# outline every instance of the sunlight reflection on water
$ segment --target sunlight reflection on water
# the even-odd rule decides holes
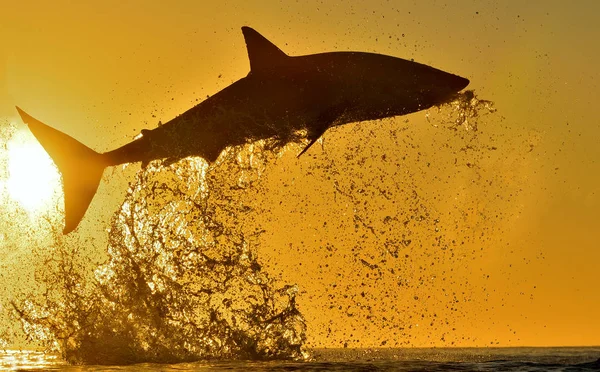
[[[7,350],[0,352],[0,369],[18,370],[25,369],[29,370],[34,369],[45,370],[59,368],[63,366],[68,366],[65,362],[61,360],[59,356],[38,351],[26,350]]]

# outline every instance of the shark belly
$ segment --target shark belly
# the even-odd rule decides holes
[[[189,156],[200,156],[209,161],[214,161],[225,148],[264,139],[273,139],[284,143],[291,139],[296,138],[299,131],[310,131],[312,127],[319,125],[330,109],[322,107],[328,103],[321,101],[316,106],[314,94],[310,94],[311,90],[294,79],[262,79],[255,77],[246,77],[170,121],[151,131],[143,131],[147,142],[145,154],[140,154],[140,158],[158,159],[162,158],[179,159]]]

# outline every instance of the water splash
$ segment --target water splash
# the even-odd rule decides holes
[[[415,138],[420,129],[398,124],[401,119],[377,121],[390,150],[382,152],[381,138],[374,138],[372,126],[360,125],[334,129],[343,153],[324,150],[300,168],[301,177],[293,189],[271,177],[285,154],[298,145],[264,141],[228,149],[210,166],[199,158],[188,158],[168,166],[157,160],[138,172],[119,210],[114,214],[109,231],[108,260],[90,273],[82,253],[55,231],[53,250],[37,280],[46,287],[43,296],[21,296],[12,303],[28,337],[62,353],[70,363],[125,364],[139,362],[172,362],[219,358],[234,359],[306,358],[307,324],[296,306],[297,285],[285,285],[273,279],[256,253],[265,243],[265,227],[275,225],[269,216],[282,201],[296,200],[295,193],[302,189],[301,179],[321,180],[329,191],[297,199],[303,208],[320,202],[337,214],[327,195],[348,211],[348,217],[322,215],[321,239],[325,241],[318,251],[309,252],[313,260],[325,265],[336,276],[320,288],[309,288],[318,304],[313,304],[313,333],[329,340],[332,327],[358,327],[354,320],[365,317],[379,332],[374,338],[380,346],[410,344],[428,323],[430,334],[454,346],[453,322],[470,312],[463,309],[486,290],[474,290],[467,280],[472,272],[460,272],[464,260],[472,255],[466,245],[485,245],[490,226],[498,223],[480,202],[482,193],[502,193],[505,185],[479,165],[489,159],[492,147],[477,129],[483,115],[494,112],[491,102],[479,99],[469,90],[442,107],[430,110],[425,119],[457,134],[448,137],[447,131],[438,131],[429,149]],[[327,239],[325,222],[334,222],[344,234]],[[440,189],[446,175],[452,175],[459,187]],[[322,324],[336,308],[336,325]],[[286,246],[279,250],[291,257],[294,252]],[[344,246],[348,252],[349,262],[338,248]],[[291,270],[298,271],[293,258]],[[438,156],[442,149],[450,156]]]
[[[280,286],[264,272],[252,248],[257,232],[247,234],[240,226],[247,207],[228,203],[212,175],[230,167],[238,170],[237,183],[226,187],[241,193],[261,167],[254,150],[260,144],[226,153],[215,166],[209,167],[201,158],[188,158],[167,168],[155,161],[138,173],[120,209],[113,218],[109,234],[108,261],[96,269],[94,279],[88,282],[82,274],[86,270],[77,260],[77,252],[69,251],[57,240],[52,261],[47,263],[47,276],[41,279],[50,287],[41,302],[28,298],[14,303],[26,333],[33,339],[44,341],[47,346],[59,350],[70,363],[125,364],[139,362],[169,363],[205,359],[296,359],[304,357],[305,323],[296,306],[297,287],[293,285]]]
[[[480,116],[489,114],[497,111],[492,101],[480,99],[475,95],[474,91],[468,90],[456,95],[454,99],[438,108],[438,112],[442,110],[445,106],[449,106],[452,108],[443,122],[449,124],[447,128],[456,130],[461,126],[467,131],[478,131],[478,121]]]

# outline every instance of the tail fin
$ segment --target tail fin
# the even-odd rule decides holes
[[[104,169],[107,165],[101,155],[69,136],[40,122],[26,113],[18,107],[16,107],[22,119],[43,147],[53,160],[62,175],[65,207],[65,225],[63,233],[67,234],[75,229],[83,217],[98,187]]]

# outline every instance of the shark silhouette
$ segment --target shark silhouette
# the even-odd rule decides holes
[[[62,175],[65,207],[65,225],[63,233],[67,234],[75,229],[83,217],[98,187],[104,168],[125,163],[142,162],[143,166],[152,160],[161,159],[171,162],[190,156],[199,156],[212,163],[225,148],[262,139],[272,139],[283,144],[298,139],[298,133],[303,133],[309,143],[298,156],[305,152],[330,127],[344,124],[407,114],[449,101],[470,82],[466,79],[416,62],[379,54],[359,52],[334,52],[290,57],[251,27],[242,27],[250,62],[249,74],[170,121],[152,130],[142,130],[141,137],[117,149],[104,153],[97,153],[71,137],[40,122],[17,107],[18,112],[31,131],[52,158]]]

